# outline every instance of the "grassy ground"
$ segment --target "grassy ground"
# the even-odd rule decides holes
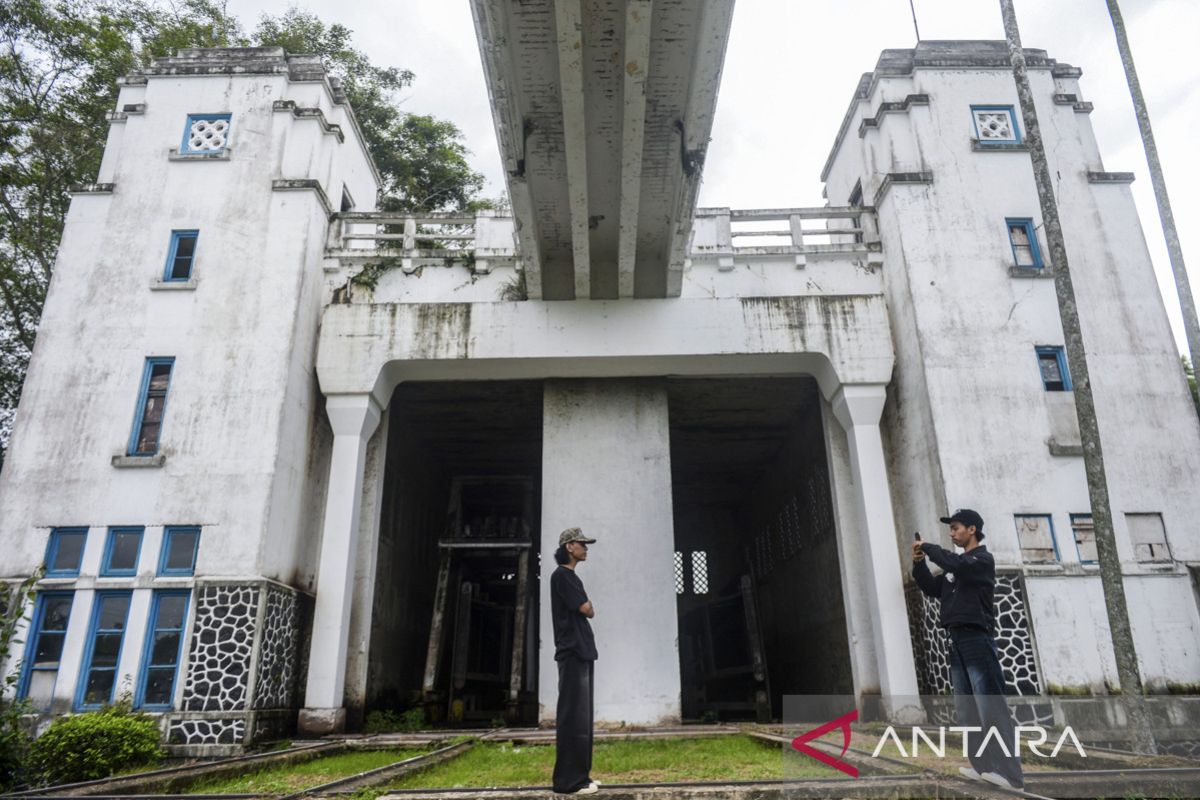
[[[784,777],[781,745],[768,745],[744,736],[730,736],[694,739],[681,738],[595,742],[592,777],[606,784],[692,781],[732,781],[780,779]],[[477,744],[460,757],[401,779],[387,788],[392,789],[546,786],[551,784],[556,749],[551,745],[514,745],[501,742]],[[840,774],[816,762],[797,769],[789,766],[786,777],[798,777],[798,769],[807,777],[833,777]]]
[[[432,747],[395,750],[354,751],[319,758],[297,765],[275,767],[235,777],[215,779],[194,785],[189,790],[189,794],[227,794],[246,793],[287,794],[369,770],[385,766],[432,751]]]

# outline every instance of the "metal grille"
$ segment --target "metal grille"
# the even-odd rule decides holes
[[[677,595],[685,592],[683,553],[679,551],[674,551],[674,574],[675,590]]]
[[[708,593],[707,555],[706,551],[692,551],[693,592],[698,595]]]

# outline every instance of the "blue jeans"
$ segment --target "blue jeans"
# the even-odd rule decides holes
[[[968,742],[968,755],[971,765],[979,773],[996,772],[1017,787],[1023,786],[1023,777],[1019,753],[1014,750],[1014,724],[1005,699],[1005,683],[994,640],[987,631],[971,628],[949,628],[948,632],[951,640],[950,657],[955,711],[959,726],[982,727],[981,733],[972,733]],[[994,728],[1012,754],[1007,756],[994,737],[988,740],[986,748],[978,756],[979,745],[989,733],[989,728]]]

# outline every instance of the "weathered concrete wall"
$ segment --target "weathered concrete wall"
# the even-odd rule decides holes
[[[561,530],[577,526],[596,541],[578,573],[596,610],[592,625],[599,654],[595,667],[595,718],[598,722],[644,724],[677,721],[681,714],[676,601],[672,577],[674,544],[667,393],[664,381],[546,381],[544,397],[544,419],[541,559],[539,719],[554,719],[557,699],[557,668],[554,657],[549,575],[557,567],[553,557]]]
[[[889,331],[883,301],[877,296],[820,297],[547,302],[448,304],[335,305],[325,309],[317,361],[318,376],[325,394],[372,392],[386,399],[401,380],[640,376],[674,374],[811,374],[830,395],[840,383],[887,383],[893,366]]]
[[[346,106],[338,103],[321,73],[290,77],[283,51],[255,51],[259,60],[239,71],[244,51],[195,52],[159,63],[122,86],[117,113],[97,181],[106,186],[77,195],[71,205],[0,487],[0,542],[6,550],[5,575],[27,575],[43,560],[49,527],[90,525],[89,548],[102,546],[107,525],[147,525],[137,579],[110,580],[111,588],[141,585],[132,607],[122,668],[136,676],[151,584],[156,587],[157,544],[163,524],[198,524],[203,528],[195,576],[263,576],[311,590],[315,560],[311,558],[325,477],[314,463],[328,443],[312,366],[320,311],[328,299],[321,264],[328,224],[324,195],[345,190],[373,208],[376,179]],[[175,357],[160,444],[161,466],[119,468],[111,460],[126,453],[145,359],[148,355]],[[228,149],[218,157],[176,157],[189,113],[231,113]],[[190,285],[162,287],[161,280],[173,229],[197,229],[199,237]],[[73,609],[67,654],[55,693],[72,696],[79,645],[86,633],[91,594],[80,590]],[[291,106],[318,109],[325,121],[294,116]],[[303,181],[299,191],[279,191],[279,181]],[[61,586],[87,589],[87,570],[79,580]]]
[[[977,507],[988,522],[986,543],[1001,563],[1021,564],[1013,514],[1052,514],[1063,566],[1026,567],[1026,573],[1041,576],[1079,569],[1068,516],[1090,509],[1080,456],[1051,454],[1049,443],[1078,444],[1072,395],[1043,390],[1033,347],[1063,344],[1053,280],[1014,276],[1005,217],[1034,219],[1043,256],[1048,258],[1027,151],[973,147],[972,104],[1016,105],[1016,95],[1002,43],[928,43],[912,63],[911,51],[885,52],[875,73],[864,77],[827,170],[828,196],[840,203],[860,181],[866,203],[875,202],[887,261],[883,279],[898,359],[886,416],[900,550],[905,551],[914,528],[934,539],[943,507]],[[1127,185],[1090,182],[1087,173],[1104,171],[1084,107],[1054,97],[1079,94],[1078,74],[1041,56],[1031,58],[1031,79],[1056,186],[1096,397],[1118,543],[1126,576],[1155,575],[1164,568],[1136,563],[1126,529],[1125,512],[1161,512],[1176,561],[1193,560],[1200,545],[1200,499],[1191,476],[1200,474],[1200,426],[1190,405],[1164,309]],[[1088,638],[1095,624],[1082,585],[1072,577],[1068,599],[1031,587],[1031,608],[1047,680],[1101,682],[1108,667]],[[1148,684],[1168,679],[1167,664],[1141,653],[1171,653],[1182,635],[1200,648],[1200,636],[1187,626],[1159,629],[1153,612],[1137,610],[1133,621]],[[1076,649],[1048,644],[1048,630],[1070,627],[1069,608],[1077,615]],[[1127,578],[1131,605],[1140,578]],[[1165,569],[1179,579],[1185,567],[1178,563]]]

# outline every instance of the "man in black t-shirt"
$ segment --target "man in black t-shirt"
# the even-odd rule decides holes
[[[577,564],[587,559],[588,546],[596,540],[584,537],[580,528],[569,528],[561,533],[555,556],[558,566],[550,577],[551,608],[555,646],[555,656],[559,673],[559,692],[556,716],[556,759],[553,778],[553,790],[560,793],[591,794],[598,790],[598,784],[590,779],[593,737],[593,670],[597,652],[589,621],[594,615],[594,609],[575,570]]]

